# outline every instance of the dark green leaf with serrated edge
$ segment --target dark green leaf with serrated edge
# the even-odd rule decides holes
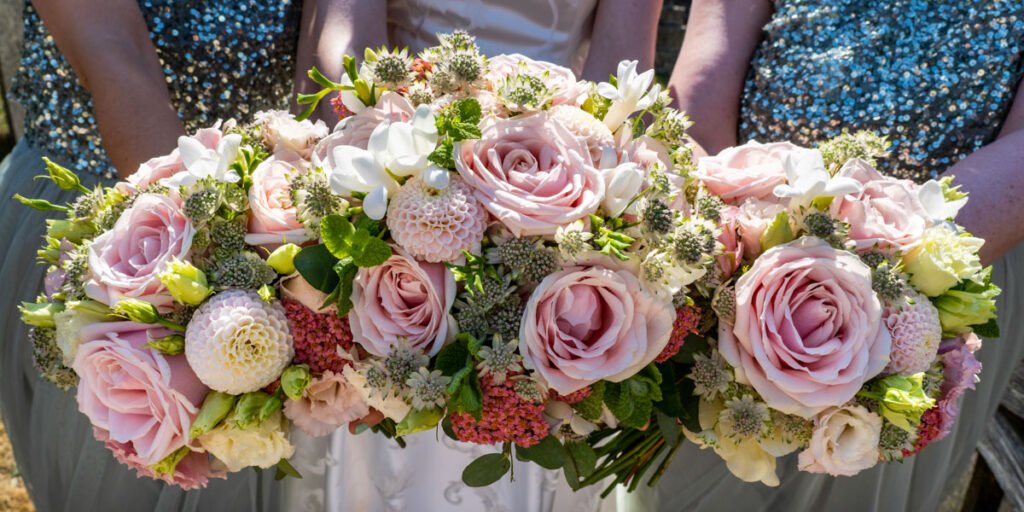
[[[352,241],[351,250],[354,264],[363,268],[375,267],[382,264],[388,260],[392,254],[392,249],[386,242],[378,238],[371,236],[366,230],[360,230],[356,232],[358,241]],[[365,233],[365,237],[360,235]]]
[[[458,101],[459,118],[461,122],[475,125],[479,123],[482,115],[482,109],[478,100],[474,98],[468,98]]]
[[[997,322],[997,319],[993,318],[986,323],[985,324],[973,326],[974,333],[981,338],[995,339],[1000,337],[1000,329]]]
[[[654,404],[657,409],[667,415],[674,417],[678,417],[683,413],[683,408],[675,370],[675,365],[671,362],[666,362],[658,365],[663,377],[660,389],[662,398]]]
[[[346,219],[339,215],[329,215],[321,220],[320,229],[320,235],[324,245],[333,256],[340,259],[350,255],[350,239],[356,231],[355,227]]]
[[[479,457],[469,464],[464,470],[462,474],[462,479],[465,484],[471,487],[483,487],[498,481],[511,469],[511,460],[503,454],[499,453],[491,453]]]
[[[591,385],[591,393],[587,397],[573,405],[573,409],[581,415],[585,419],[592,421],[596,421],[601,417],[603,410],[602,404],[604,399],[604,394],[605,384],[602,380]]]
[[[443,347],[436,357],[434,365],[434,369],[440,370],[444,376],[451,376],[463,369],[467,366],[467,360],[469,352],[465,344],[457,341]]]
[[[683,345],[679,352],[671,360],[683,364],[694,364],[694,353],[706,353],[708,348],[708,343],[706,338],[698,335],[691,334],[686,337]]]

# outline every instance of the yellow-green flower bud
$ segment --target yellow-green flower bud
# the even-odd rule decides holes
[[[190,439],[195,439],[216,427],[223,420],[226,418],[233,408],[238,398],[237,396],[215,391],[211,391],[206,397],[198,414],[192,424],[189,434]]]
[[[78,244],[86,238],[95,234],[95,227],[91,222],[51,219],[47,219],[47,236],[53,239],[58,240],[65,239],[74,244]]]
[[[274,250],[267,259],[267,263],[278,273],[284,275],[288,275],[293,273],[297,270],[294,264],[294,259],[301,249],[298,245],[289,243],[281,246]]]
[[[311,381],[311,372],[306,364],[290,366],[284,370],[281,376],[281,387],[286,396],[293,400],[300,400],[304,393],[304,391]]]
[[[765,251],[775,246],[789,243],[795,239],[788,214],[784,211],[778,213],[771,223],[767,227],[760,239],[762,251]]]
[[[21,313],[21,318],[24,323],[34,326],[51,328],[55,327],[54,315],[64,310],[64,305],[61,303],[33,303],[23,302],[19,309]]]
[[[161,318],[155,306],[148,302],[137,299],[123,299],[115,304],[113,308],[114,313],[135,322],[146,324],[155,324],[160,322]]]
[[[273,301],[276,297],[276,289],[272,286],[268,284],[265,284],[256,291],[262,300],[269,303]]]
[[[934,304],[939,312],[939,317],[944,336],[951,337],[971,331],[971,326],[984,324],[991,320],[996,318],[996,297],[1000,293],[1000,289],[992,284],[987,287],[976,289],[969,285],[967,290],[949,290],[934,300]]]
[[[190,453],[189,447],[183,446],[166,457],[156,464],[150,467],[157,478],[165,475],[169,477],[173,475],[179,462]]]
[[[158,274],[158,278],[167,288],[174,299],[182,304],[195,306],[200,304],[213,292],[213,288],[209,286],[205,273],[187,261],[174,259],[167,266],[166,270]]]
[[[174,356],[184,354],[185,340],[184,336],[178,335],[170,335],[158,339],[154,339],[144,345],[143,348],[150,348],[158,351],[165,355]]]
[[[923,387],[924,372],[909,376],[892,375],[873,382],[860,392],[860,396],[876,400],[879,405],[879,413],[890,422],[900,428],[908,432],[915,432],[924,412],[935,406],[935,400],[927,395]]]
[[[64,190],[78,190],[86,193],[90,193],[88,189],[82,186],[80,180],[76,174],[45,157],[43,157],[50,179],[59,187]]]
[[[280,400],[262,391],[256,391],[241,395],[229,420],[232,423],[239,429],[247,429],[258,424],[262,423],[262,419],[270,416],[270,414],[263,415],[264,408],[273,408],[273,405],[267,403],[275,399],[280,407]]]

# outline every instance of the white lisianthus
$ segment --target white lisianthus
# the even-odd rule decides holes
[[[240,180],[239,175],[229,167],[236,159],[242,139],[241,135],[235,134],[229,134],[222,138],[215,149],[208,148],[194,137],[181,136],[178,140],[178,148],[186,172],[180,172],[161,181],[166,185],[172,187],[191,186],[205,178],[211,178],[218,182],[234,183]]]
[[[903,261],[906,269],[911,275],[910,281],[913,286],[930,297],[938,296],[962,280],[973,276],[983,269],[978,254],[985,241],[975,237],[961,235],[945,224],[941,224],[925,230],[919,244],[903,256]]]
[[[598,83],[597,92],[602,96],[613,101],[603,120],[606,126],[613,132],[621,126],[632,113],[650,108],[657,100],[661,90],[660,86],[656,84],[652,87],[654,76],[654,69],[637,74],[638,61],[622,60],[617,67],[616,85],[606,82]]]
[[[826,169],[822,155],[819,150],[798,148],[785,156],[784,167],[788,183],[775,186],[773,193],[777,197],[791,199],[795,206],[806,206],[817,197],[834,197],[859,192],[862,188],[861,183],[849,177],[837,176],[831,176]]]
[[[637,205],[631,203],[642,190],[645,179],[645,174],[643,169],[639,164],[626,162],[615,167],[601,170],[602,176],[606,185],[606,191],[602,202],[602,206],[608,216],[614,218],[626,213],[635,213]]]
[[[211,454],[231,472],[236,472],[251,466],[267,469],[274,466],[282,459],[286,459],[294,455],[295,447],[289,441],[285,431],[287,424],[282,414],[278,412],[258,425],[245,429],[238,428],[229,421],[225,421],[221,425],[199,437],[198,441],[202,448]]]
[[[809,446],[799,454],[798,462],[800,470],[816,473],[826,473],[833,476],[852,476],[879,463],[879,444],[882,426],[882,418],[862,406],[853,405],[825,410],[817,417]]]

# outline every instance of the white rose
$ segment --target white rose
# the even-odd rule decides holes
[[[862,406],[854,405],[825,410],[815,419],[815,425],[809,445],[799,456],[799,468],[804,471],[816,473],[825,473],[835,476],[853,476],[861,471],[875,466],[879,461],[880,454],[878,446],[882,427],[881,417]]]

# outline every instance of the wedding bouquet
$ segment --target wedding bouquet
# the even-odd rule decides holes
[[[695,164],[686,137],[687,119],[636,62],[623,62],[608,82],[579,81],[569,69],[518,55],[483,56],[469,35],[457,31],[415,57],[404,50],[367,50],[361,63],[347,55],[339,82],[310,71],[322,90],[297,98],[307,109],[295,119],[283,112],[263,112],[247,127],[228,122],[180,139],[174,153],[148,161],[125,182],[88,191],[70,171],[48,161],[49,179],[84,195],[66,206],[18,197],[29,206],[66,213],[66,219],[50,221],[40,257],[50,266],[42,297],[22,307],[41,374],[64,389],[76,386],[79,406],[116,458],[144,475],[191,488],[251,465],[293,475],[290,426],[318,437],[364,417],[381,416],[373,431],[397,439],[437,427],[455,440],[496,446],[462,472],[467,485],[489,485],[510,472],[512,457],[563,471],[570,485],[655,483],[685,438],[716,450],[741,479],[774,483],[775,457],[802,448],[801,467],[843,475],[912,453],[949,430],[960,396],[978,372],[972,333],[993,335],[995,288],[976,258],[979,243],[949,221],[966,199],[946,181],[918,185],[882,177],[869,166],[881,142],[864,135],[842,137],[815,151],[783,143],[737,147]],[[340,119],[333,131],[304,119],[328,99]]]

